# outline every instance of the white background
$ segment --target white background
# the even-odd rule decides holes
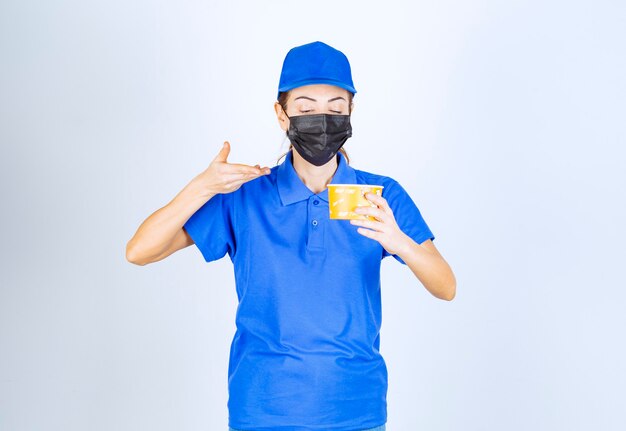
[[[351,61],[356,89],[353,136],[345,146],[355,168],[394,177],[409,191],[436,237],[435,243],[457,275],[457,296],[452,303],[436,299],[423,288],[408,268],[389,258],[382,263],[383,319],[381,350],[389,368],[388,431],[579,430],[626,430],[625,406],[624,291],[624,159],[626,104],[625,3],[620,1],[358,1],[274,2],[12,0],[0,2],[0,190],[2,198],[0,296],[0,427],[3,431],[76,430],[227,430],[227,356],[234,329],[236,302],[232,265],[228,258],[206,265],[195,245],[144,268],[125,262],[125,245],[145,218],[168,202],[211,161],[226,138],[232,143],[231,162],[273,166],[288,145],[272,110],[283,59],[289,48],[319,39],[343,51]]]

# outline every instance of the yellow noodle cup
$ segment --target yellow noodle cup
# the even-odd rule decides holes
[[[328,184],[328,191],[330,219],[345,219],[376,220],[374,217],[356,213],[353,211],[358,207],[376,207],[376,205],[365,197],[366,192],[381,196],[383,187],[379,185],[353,184]]]

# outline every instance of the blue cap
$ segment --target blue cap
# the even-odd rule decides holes
[[[288,52],[284,60],[279,83],[277,99],[281,92],[285,92],[298,87],[314,84],[329,84],[343,88],[354,94],[357,92],[353,85],[350,65],[346,56],[340,51],[322,42],[317,41],[293,48]]]

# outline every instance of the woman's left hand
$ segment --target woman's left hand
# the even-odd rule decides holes
[[[404,234],[397,224],[394,215],[385,198],[371,193],[366,193],[365,197],[370,201],[377,205],[377,207],[359,207],[354,210],[358,214],[372,216],[377,220],[350,220],[352,225],[361,226],[356,230],[362,235],[377,241],[383,246],[388,253],[393,254],[397,254],[408,248],[409,242],[411,238]]]

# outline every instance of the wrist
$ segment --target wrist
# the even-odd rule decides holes
[[[202,200],[205,202],[209,200],[213,197],[218,194],[206,186],[205,182],[202,180],[201,176],[197,176],[192,179],[186,188],[192,197]]]
[[[202,206],[216,194],[208,191],[195,177],[174,197],[170,203],[172,206],[176,206],[185,211],[190,209],[194,212]]]
[[[403,233],[402,238],[399,245],[398,251],[396,254],[404,260],[404,256],[411,253],[413,247],[418,244],[412,239],[412,238],[407,235]]]

